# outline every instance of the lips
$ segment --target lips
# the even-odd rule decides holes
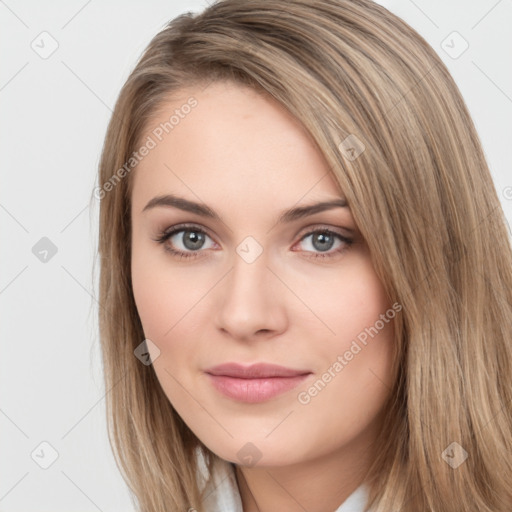
[[[312,373],[308,370],[294,369],[271,364],[262,363],[246,366],[235,363],[227,363],[210,368],[205,371],[213,387],[224,396],[239,402],[253,403],[264,402],[292,390],[300,384]]]
[[[272,364],[264,363],[260,363],[247,366],[236,363],[225,363],[205,370],[205,372],[212,375],[222,376],[245,379],[255,379],[279,377],[294,377],[311,373],[309,370],[294,369]]]

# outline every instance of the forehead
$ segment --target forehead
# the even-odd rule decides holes
[[[134,170],[132,203],[139,212],[148,200],[156,194],[180,193],[189,197],[193,195],[211,203],[223,204],[227,199],[244,207],[261,206],[263,198],[267,204],[293,204],[301,200],[332,198],[340,195],[339,187],[331,175],[328,164],[304,127],[276,101],[260,94],[250,88],[226,82],[210,84],[206,89],[188,88],[176,92],[163,103],[153,117],[140,140],[150,148]]]

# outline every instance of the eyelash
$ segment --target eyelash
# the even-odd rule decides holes
[[[203,234],[211,238],[208,233],[196,225],[186,224],[188,225],[178,225],[160,232],[154,240],[164,246],[164,249],[179,259],[183,259],[196,258],[202,250],[184,252],[172,248],[165,242],[174,235],[181,232],[191,231]],[[326,228],[320,228],[311,231],[302,236],[299,242],[301,242],[309,236],[321,233],[336,237],[347,245],[331,252],[321,253],[315,253],[311,256],[307,256],[314,259],[318,258],[322,259],[331,258],[349,249],[353,242],[354,241],[336,232]]]

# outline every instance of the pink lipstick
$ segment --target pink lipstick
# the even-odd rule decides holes
[[[299,370],[271,364],[261,363],[246,366],[235,363],[227,363],[210,368],[205,371],[215,388],[224,395],[235,400],[248,403],[254,403],[263,402],[294,388],[306,379],[312,372],[308,370]]]

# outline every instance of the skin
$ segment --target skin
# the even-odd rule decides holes
[[[284,224],[276,224],[279,214],[285,209],[344,197],[324,158],[302,126],[277,103],[251,90],[228,82],[181,90],[171,96],[149,124],[144,139],[192,96],[199,102],[141,161],[132,175],[132,278],[134,295],[145,335],[161,350],[153,365],[160,384],[176,411],[202,442],[219,457],[237,464],[236,473],[245,512],[283,510],[324,512],[335,510],[360,484],[377,448],[373,443],[381,427],[384,408],[391,385],[393,322],[388,322],[308,404],[299,403],[298,393],[308,389],[349,349],[353,340],[391,307],[373,267],[366,242],[360,234],[348,207],[338,207]],[[203,370],[225,362],[268,362],[313,372],[299,387],[256,405],[236,401],[218,393]],[[142,212],[152,197],[170,193],[206,204],[220,215],[222,222],[172,207],[158,206]],[[166,245],[198,256],[187,260],[172,256],[155,238],[164,230],[181,223],[193,223],[208,233],[199,249],[183,236],[198,233],[193,229],[173,235]],[[264,251],[250,264],[235,251],[247,236],[252,236]],[[332,246],[318,243],[318,235],[305,235],[323,227],[354,239],[350,246],[335,236]],[[237,454],[250,441],[261,454],[256,464],[245,464]],[[333,258],[315,258],[323,249]]]

